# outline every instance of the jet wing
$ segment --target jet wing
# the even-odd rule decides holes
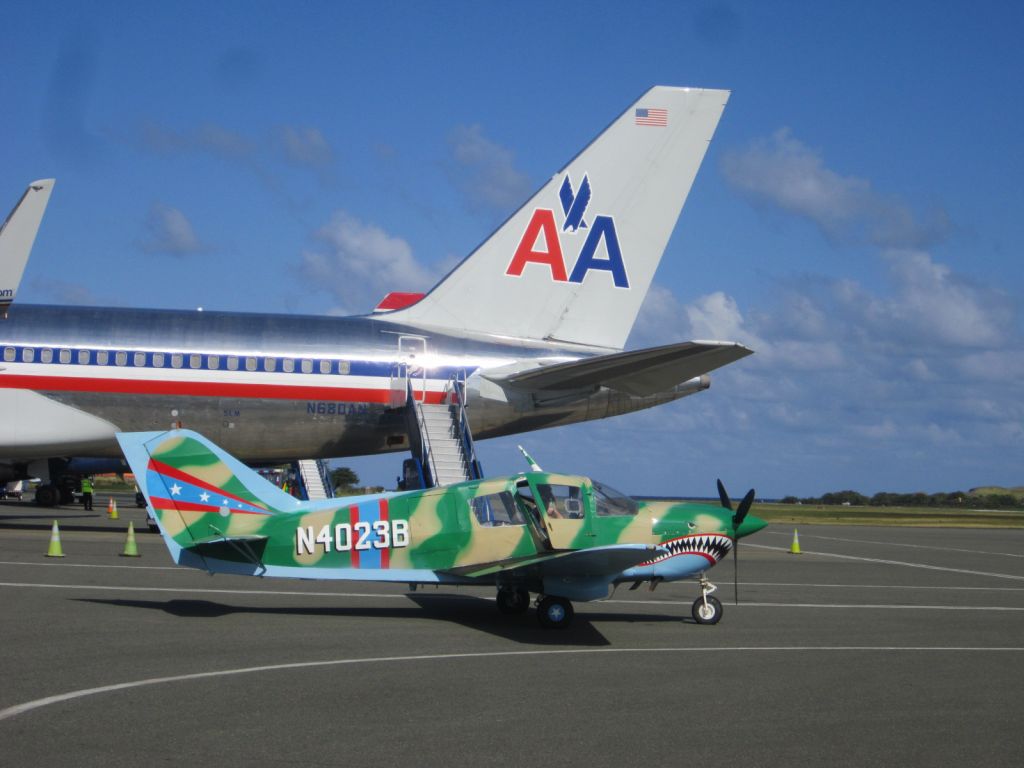
[[[752,350],[738,343],[710,341],[690,341],[651,348],[616,353],[575,361],[554,364],[504,376],[485,375],[496,382],[536,390],[572,390],[603,386],[635,396],[646,396],[670,389],[676,385],[704,374],[752,354]]]
[[[621,544],[578,550],[547,553],[537,556],[457,570],[458,575],[474,578],[489,576],[502,572],[509,573],[523,569],[535,570],[540,576],[601,577],[613,575],[652,559],[666,551],[654,545],[634,544]]]

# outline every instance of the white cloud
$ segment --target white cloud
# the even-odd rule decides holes
[[[532,190],[528,177],[514,166],[514,153],[485,137],[479,124],[457,126],[450,135],[449,142],[452,152],[454,180],[464,195],[469,209],[476,211],[496,211],[500,213],[508,213],[523,203]]]
[[[744,319],[734,299],[722,292],[716,292],[702,297],[685,308],[686,315],[689,321],[691,330],[696,338],[704,340],[727,341],[738,341],[751,346],[763,345],[759,339],[744,327]]]
[[[61,304],[103,306],[119,303],[116,298],[98,297],[89,285],[79,281],[66,281],[49,275],[44,278],[40,277],[33,278],[30,283],[33,290]]]
[[[291,126],[284,126],[277,134],[286,159],[294,165],[311,168],[315,170],[324,170],[332,166],[334,162],[334,154],[330,145],[319,129],[310,127],[298,128]]]
[[[231,158],[239,158],[251,156],[256,150],[255,142],[236,132],[214,123],[205,123],[193,131],[180,131],[152,122],[145,122],[141,130],[141,141],[143,146],[153,151],[168,153],[174,152],[205,151]]]
[[[754,202],[773,206],[811,221],[831,240],[864,241],[887,247],[923,247],[942,239],[950,229],[948,218],[943,211],[934,212],[925,220],[919,220],[903,202],[879,195],[867,180],[853,176],[843,176],[826,167],[821,154],[792,137],[787,128],[775,132],[770,138],[757,140],[744,150],[732,150],[724,154],[721,166],[726,179],[733,187]]]
[[[639,311],[634,327],[629,338],[628,347],[637,348],[693,339],[685,307],[670,290],[656,283],[652,283]]]
[[[140,244],[143,250],[150,253],[162,253],[180,257],[205,251],[206,247],[197,237],[189,220],[179,209],[157,202],[151,208],[145,226],[148,236]]]
[[[704,452],[693,460],[726,466],[751,443],[762,447],[760,466],[748,468],[758,483],[785,493],[818,493],[855,484],[862,492],[913,490],[914,485],[936,491],[979,482],[1002,455],[1020,451],[1024,429],[1024,411],[1017,382],[1024,379],[1024,346],[1010,299],[994,288],[973,283],[920,250],[885,252],[886,271],[883,286],[870,290],[854,280],[804,276],[765,294],[773,303],[749,309],[721,291],[683,303],[663,286],[655,285],[642,307],[630,346],[647,346],[672,341],[680,328],[687,338],[735,339],[753,348],[756,354],[711,374],[712,389],[669,409],[660,408],[635,418],[630,429],[652,439],[663,434],[698,435]]]
[[[954,274],[948,266],[934,262],[929,254],[917,251],[889,251],[885,256],[899,291],[897,297],[887,305],[892,321],[913,329],[922,336],[938,342],[964,346],[986,346],[998,344],[1005,339],[1012,322],[1012,313],[1005,299],[995,291],[977,286]]]
[[[343,304],[335,309],[349,312],[368,311],[390,291],[424,291],[430,288],[436,280],[435,274],[416,260],[406,240],[391,235],[379,227],[363,222],[344,211],[337,211],[316,236],[326,247],[326,251],[307,251],[302,256],[300,267],[303,274],[315,285],[329,292]]]

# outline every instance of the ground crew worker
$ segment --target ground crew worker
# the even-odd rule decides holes
[[[93,487],[92,480],[89,476],[82,477],[81,488],[83,498],[84,510],[93,510]]]

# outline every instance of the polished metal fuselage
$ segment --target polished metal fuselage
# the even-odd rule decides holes
[[[535,342],[436,333],[386,322],[375,316],[335,317],[190,311],[15,305],[0,328],[0,459],[18,461],[57,456],[119,456],[114,431],[144,431],[182,425],[200,432],[232,453],[249,462],[367,454],[408,449],[404,394],[407,383],[422,397],[438,399],[452,378],[465,380],[470,426],[478,439],[623,414],[676,399],[704,387],[682,386],[648,397],[636,397],[598,387],[585,391],[542,392],[519,390],[481,373],[581,358],[604,351]],[[94,419],[79,429],[77,414]],[[47,437],[33,434],[46,421]],[[27,397],[33,398],[28,409],[19,404]],[[27,413],[41,414],[26,424]]]

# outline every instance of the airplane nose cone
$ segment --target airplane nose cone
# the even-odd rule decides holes
[[[767,526],[767,522],[753,515],[748,514],[739,527],[737,533],[740,538],[747,536],[759,531]]]

